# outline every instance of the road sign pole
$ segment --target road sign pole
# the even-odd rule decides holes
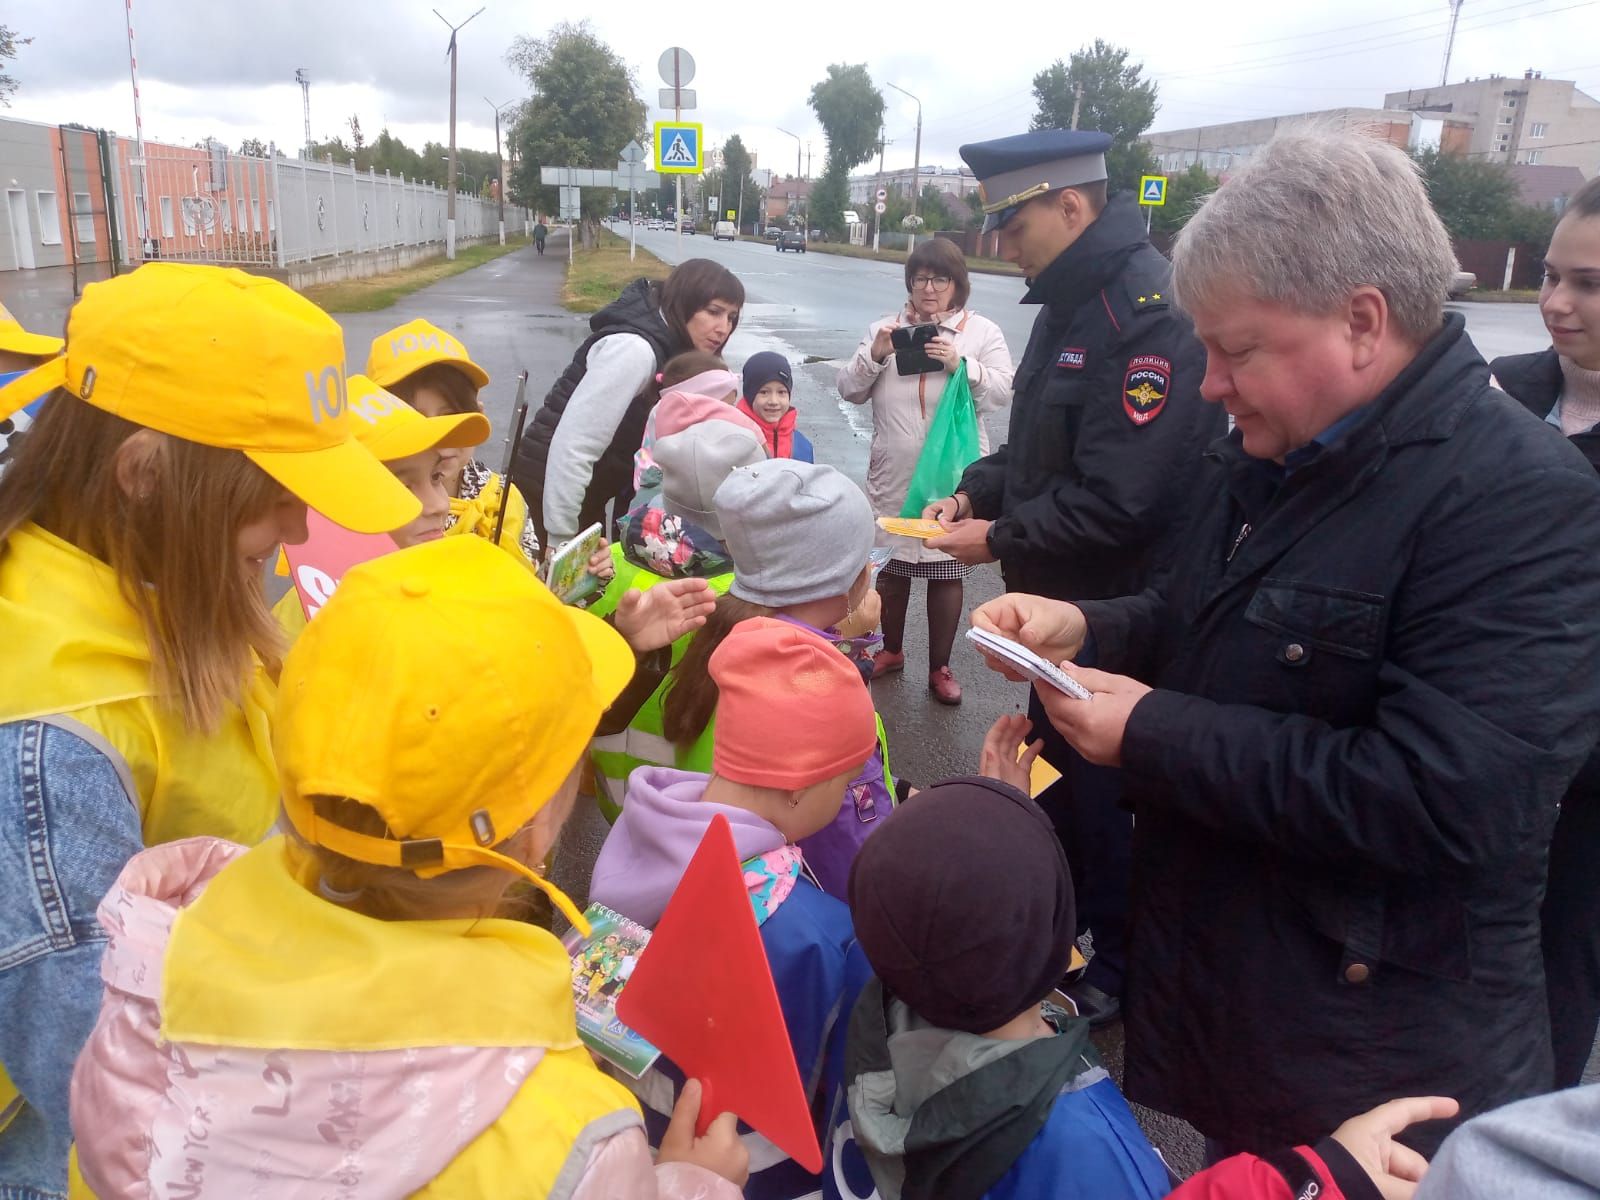
[[[675,243],[680,262],[682,254],[682,226],[683,222],[682,179],[681,174],[676,177]],[[678,49],[674,47],[673,56],[673,81],[675,102],[680,101],[682,85],[681,76],[681,55]],[[674,104],[675,122],[681,122],[681,108]]]

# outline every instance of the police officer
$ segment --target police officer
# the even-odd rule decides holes
[[[978,177],[987,233],[999,229],[1002,257],[1020,267],[1029,282],[1023,303],[1041,306],[1015,379],[1008,443],[970,466],[954,495],[927,508],[950,532],[926,543],[966,563],[999,562],[1008,589],[1063,599],[1107,598],[1137,593],[1153,580],[1178,540],[1187,502],[1205,445],[1225,431],[1225,414],[1199,396],[1206,356],[1188,321],[1170,305],[1170,264],[1150,243],[1133,196],[1108,196],[1105,154],[1113,139],[1094,131],[1042,130],[961,147],[960,154]],[[1080,1007],[1097,1024],[1116,1017],[1122,977],[1131,819],[1119,806],[1119,773],[1083,762],[1051,728],[1036,697],[1029,699],[1034,735],[1045,739],[1044,755],[1064,776],[1041,799],[1063,839],[1077,890],[1080,925],[1093,931],[1095,954],[1084,979],[1071,990]]]

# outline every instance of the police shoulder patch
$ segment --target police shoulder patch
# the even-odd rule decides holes
[[[1153,421],[1163,409],[1170,391],[1172,368],[1169,360],[1161,356],[1139,355],[1130,359],[1124,378],[1123,404],[1126,415],[1133,424],[1141,426]]]

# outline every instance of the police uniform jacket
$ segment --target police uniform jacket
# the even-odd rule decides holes
[[[1385,1098],[1423,1093],[1458,1097],[1464,1118],[1550,1087],[1552,1057],[1537,923],[1547,849],[1559,802],[1600,728],[1600,527],[1548,516],[1597,511],[1600,480],[1580,454],[1489,382],[1488,370],[1454,313],[1404,372],[1329,446],[1308,448],[1288,475],[1245,455],[1235,433],[1207,453],[1197,519],[1169,582],[1138,597],[1083,604],[1100,665],[1155,685],[1131,712],[1121,749],[1126,798],[1134,809],[1133,924],[1125,998],[1128,1097],[1183,1118],[1233,1149],[1309,1143]],[[1430,1153],[1445,1130],[1416,1125],[1402,1139]]]
[[[1149,242],[1132,197],[1116,195],[1083,234],[1032,282],[1023,302],[1042,305],[1015,380],[1008,444],[971,465],[958,487],[971,498],[974,516],[994,521],[988,541],[1012,590],[1072,599],[1116,597],[1140,590],[1169,551],[1187,509],[1203,449],[1226,426],[1223,411],[1200,400],[1205,355],[1187,320],[1170,305],[1170,264]]]

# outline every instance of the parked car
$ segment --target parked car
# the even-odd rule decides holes
[[[1460,298],[1477,287],[1477,279],[1474,273],[1459,270],[1454,272],[1448,290],[1448,297],[1453,298]]]
[[[653,218],[647,221],[646,228],[649,231],[658,231],[663,229],[663,222],[659,219]]]
[[[781,235],[781,229],[777,226],[768,226],[764,229],[763,236],[767,239],[776,241]]]
[[[716,242],[725,239],[732,241],[737,239],[737,229],[733,222],[725,220],[717,221],[713,229],[713,237]]]
[[[787,250],[796,250],[803,254],[807,251],[806,240],[801,230],[789,230],[782,233],[777,242],[776,249],[780,252]]]

